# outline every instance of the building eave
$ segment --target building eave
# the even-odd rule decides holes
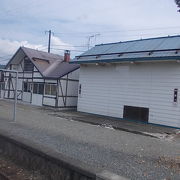
[[[170,61],[175,61],[180,60],[180,56],[167,56],[165,57],[145,57],[129,58],[118,58],[120,59],[116,58],[108,59],[92,60],[88,60],[72,61],[69,63],[76,64],[85,64],[102,63],[112,63],[112,62],[116,63],[133,62],[161,62],[168,61],[172,62]]]

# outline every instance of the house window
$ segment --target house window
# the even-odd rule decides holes
[[[18,70],[18,65],[17,64],[13,64],[12,66],[12,70]]]
[[[38,88],[39,92],[38,90],[39,94],[44,94],[44,84],[39,84],[39,90]]]
[[[31,92],[32,87],[32,83],[26,82],[24,82],[23,85],[23,91],[26,92]]]
[[[45,94],[48,95],[49,95],[51,91],[51,87],[50,84],[45,84]]]
[[[0,82],[4,82],[4,72],[2,71],[0,71]]]
[[[56,94],[57,88],[56,90],[57,86],[55,85],[51,85],[51,95],[56,95]]]
[[[33,85],[33,92],[34,94],[38,94],[38,85],[39,84],[35,83]]]
[[[30,58],[25,57],[24,60],[24,71],[33,71],[34,67],[34,66],[30,60],[28,59]]]
[[[23,91],[26,92],[27,92],[27,87],[28,85],[27,84],[29,83],[25,82],[23,84]]]
[[[42,83],[33,83],[33,93],[36,94],[43,94],[44,92],[44,84]]]
[[[81,84],[79,84],[79,95],[81,95]]]
[[[55,84],[45,84],[45,94],[47,95],[51,95],[56,96],[57,89],[57,85]]]
[[[5,84],[4,83],[0,83],[0,90],[4,90],[5,88]]]

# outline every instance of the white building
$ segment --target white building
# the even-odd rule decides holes
[[[91,113],[108,116],[132,120],[149,123],[152,123],[180,128],[180,92],[179,94],[180,86],[180,36],[174,36],[170,37],[164,37],[115,43],[97,45],[93,48],[79,56],[76,57],[71,63],[80,64],[79,94],[78,101],[78,111]]]
[[[79,72],[79,65],[69,64],[70,56],[69,52],[66,53],[64,57],[62,56],[54,54],[23,47],[20,47],[12,58],[6,66],[6,69],[16,70],[19,72],[18,79],[18,99],[34,105],[43,106],[41,105],[56,107],[76,107],[77,105],[78,86]],[[1,97],[6,98],[14,98],[14,85],[15,79],[13,74],[7,73],[5,75],[5,81],[4,85],[1,84],[1,88],[3,85],[3,89],[0,90]]]

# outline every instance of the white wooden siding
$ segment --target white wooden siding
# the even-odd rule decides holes
[[[76,70],[68,74],[68,78],[71,79],[79,80],[79,69]]]
[[[141,64],[115,64],[103,66],[99,65],[93,65],[81,66],[80,73],[80,79],[79,83],[81,84],[82,90],[81,94],[78,99],[78,110],[80,111],[116,117],[123,118],[123,109],[124,105],[143,107],[149,108],[149,122],[159,124],[177,127],[180,127],[180,63],[143,63]],[[174,92],[175,87],[179,89],[178,98],[178,103],[174,104],[173,100]]]

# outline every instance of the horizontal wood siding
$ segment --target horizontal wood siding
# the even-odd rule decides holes
[[[79,83],[81,84],[82,91],[78,99],[78,110],[80,111],[104,115],[122,118],[123,116],[123,109],[124,105],[142,107],[149,108],[149,122],[159,124],[177,127],[180,127],[180,63],[143,63],[141,64],[115,64],[102,66],[100,65],[96,66],[96,65],[81,66],[80,73],[80,79]],[[173,101],[174,89],[179,88],[178,98],[178,102],[176,105]]]

